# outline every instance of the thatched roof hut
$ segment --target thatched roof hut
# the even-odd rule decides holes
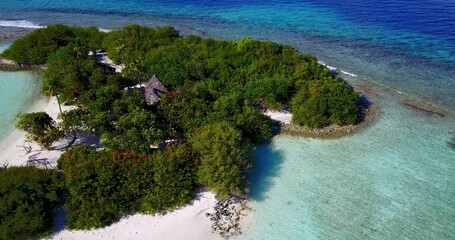
[[[149,105],[153,105],[157,103],[161,98],[164,95],[168,93],[168,91],[158,78],[154,74],[149,81],[145,83],[144,90],[145,99],[147,104]]]

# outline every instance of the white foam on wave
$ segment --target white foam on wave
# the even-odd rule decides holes
[[[325,65],[328,69],[332,71],[336,71],[337,69],[337,68],[329,65]]]
[[[329,65],[324,62],[319,60],[318,63],[326,67],[330,70],[332,71],[336,71],[337,69],[338,68]]]
[[[31,28],[36,29],[40,28],[44,28],[47,26],[40,26],[30,21],[26,20],[16,20],[12,21],[8,20],[0,20],[0,26],[7,27],[12,27],[27,28]]]
[[[328,68],[330,71],[335,72],[337,71],[337,68],[329,65],[322,61],[318,60],[318,63]],[[359,76],[353,73],[348,72],[340,69],[341,73],[342,73],[349,76],[353,77],[357,77]]]
[[[342,73],[349,76],[354,77],[356,77],[359,76],[353,73],[348,72],[343,70],[341,70]]]
[[[107,33],[113,31],[109,29],[98,28],[98,29],[100,32],[104,32]]]

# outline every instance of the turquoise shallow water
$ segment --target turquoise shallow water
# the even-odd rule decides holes
[[[384,104],[381,117],[375,125],[358,134],[338,140],[322,140],[285,136],[277,136],[271,144],[261,146],[257,151],[257,168],[252,178],[252,196],[254,200],[253,227],[242,239],[453,239],[455,235],[455,150],[448,148],[447,143],[455,126],[453,121],[409,109],[396,102],[391,101]]]
[[[4,138],[14,129],[15,121],[15,115],[19,112],[28,110],[40,96],[41,82],[37,74],[32,72],[8,72],[0,71],[0,141]],[[6,46],[4,45],[0,45],[0,52],[4,50]]]

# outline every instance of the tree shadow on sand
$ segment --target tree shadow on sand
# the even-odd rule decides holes
[[[264,201],[267,197],[267,193],[272,187],[274,183],[276,178],[280,175],[280,171],[282,167],[284,160],[284,156],[282,151],[276,150],[273,144],[269,143],[258,147],[255,153],[256,157],[255,167],[249,177],[250,185],[250,196],[253,200],[260,201]]]
[[[88,134],[81,132],[78,133],[78,137],[76,140],[74,145],[76,146],[81,145],[85,145],[90,146],[94,148],[100,148],[102,147],[101,142],[101,140],[99,136]]]
[[[53,150],[61,150],[63,151],[68,149],[72,147],[84,145],[89,146],[95,148],[101,148],[102,146],[100,137],[95,135],[89,134],[79,131],[77,134],[76,138],[70,137],[66,137],[51,148]]]
[[[52,239],[62,231],[65,230],[66,222],[65,224],[66,217],[67,219],[68,214],[63,208],[63,203],[60,203],[57,207],[55,211],[54,220],[54,229],[53,233],[45,238],[46,239]]]

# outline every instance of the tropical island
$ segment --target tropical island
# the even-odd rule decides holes
[[[14,42],[1,56],[23,66],[44,65],[43,93],[57,98],[60,109],[59,119],[54,119],[45,112],[23,113],[18,115],[17,128],[26,132],[29,140],[35,142],[45,149],[49,149],[61,138],[71,138],[59,160],[57,169],[43,169],[46,165],[14,167],[0,169],[0,193],[2,197],[0,215],[0,239],[43,237],[53,232],[54,208],[61,203],[67,214],[66,229],[90,229],[104,227],[119,221],[125,215],[136,213],[156,214],[165,213],[186,205],[195,197],[198,188],[203,187],[216,194],[221,201],[232,202],[232,198],[241,198],[248,195],[248,174],[254,166],[254,146],[271,140],[276,127],[273,121],[262,112],[269,110],[282,110],[284,106],[290,108],[292,123],[314,129],[335,125],[344,126],[358,124],[360,117],[359,94],[310,55],[302,54],[292,47],[247,38],[236,41],[217,40],[190,35],[183,37],[173,27],[149,28],[133,24],[111,32],[101,32],[96,28],[78,28],[58,24],[37,30]],[[101,137],[102,148],[73,144],[80,132]],[[105,52],[118,68],[100,61]],[[64,112],[60,105],[72,105]]]

